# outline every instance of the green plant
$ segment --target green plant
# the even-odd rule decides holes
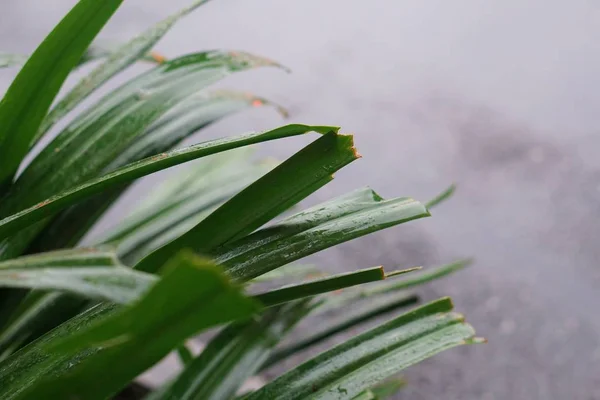
[[[335,172],[358,158],[351,136],[339,134],[337,127],[289,125],[266,132],[234,136],[171,150],[185,138],[217,120],[244,108],[271,104],[258,97],[231,92],[205,93],[204,88],[232,73],[277,63],[242,52],[207,51],[167,61],[149,51],[177,20],[206,2],[200,0],[120,47],[108,49],[91,43],[123,0],[81,0],[31,56],[1,55],[0,66],[7,67],[26,61],[0,104],[0,260],[0,399],[101,399],[113,396],[168,353],[176,349],[187,366],[177,378],[147,396],[151,399],[221,399],[234,397],[244,381],[252,375],[338,333],[416,302],[417,298],[404,290],[464,267],[463,261],[404,280],[391,280],[365,288],[353,286],[385,280],[415,269],[385,273],[381,266],[313,280],[314,269],[290,263],[321,250],[378,230],[428,216],[428,207],[410,198],[384,200],[369,188],[361,189],[263,226],[332,180]],[[407,312],[312,359],[247,395],[247,399],[353,398],[362,399],[382,398],[400,386],[397,380],[381,385],[382,381],[421,360],[453,346],[479,341],[460,315],[452,312],[451,300],[444,298]],[[154,191],[148,200],[92,249],[76,247],[81,239],[133,180],[202,157]],[[77,115],[17,174],[27,153],[62,119],[106,81],[140,59],[157,65],[108,94]],[[251,162],[247,145],[317,132],[316,140],[279,165]],[[303,339],[280,346],[281,339],[303,318],[350,306],[352,312],[337,316]],[[85,79],[52,106],[62,84],[74,68],[98,58],[100,62]],[[183,344],[189,337],[214,327],[223,327],[199,356],[193,357]],[[303,282],[257,293],[255,284],[267,281],[274,284],[295,277]],[[433,206],[451,194],[451,189],[427,204]]]

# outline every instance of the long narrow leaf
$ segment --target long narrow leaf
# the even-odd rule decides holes
[[[381,283],[368,288],[359,288],[356,291],[350,290],[346,293],[344,293],[332,300],[330,307],[338,307],[344,304],[347,304],[355,300],[359,300],[364,298],[368,298],[374,295],[399,292],[404,290],[413,288],[441,278],[463,269],[470,265],[472,261],[468,259],[462,260],[430,269],[424,269],[423,272],[418,272],[405,279],[401,279],[393,281]]]
[[[72,267],[65,268],[51,267],[19,269],[0,269],[0,287],[64,291],[94,299],[107,300],[117,303],[128,303],[142,295],[156,280],[152,275],[121,266],[107,267],[89,266],[84,268]]]
[[[193,134],[215,122],[227,116],[251,107],[274,106],[277,111],[285,117],[286,111],[281,107],[263,98],[248,94],[226,91],[218,91],[207,94],[202,93],[189,97],[159,119],[153,124],[134,142],[123,152],[116,157],[105,169],[110,170],[115,169],[132,162],[143,158],[169,150]]]
[[[241,294],[240,289],[229,282],[216,266],[211,263],[186,254],[172,260],[165,276],[138,302],[127,308],[100,305],[54,330],[0,364],[0,380],[5,398],[27,399],[38,398],[66,399],[70,398],[103,399],[114,394],[139,374],[159,360],[188,337],[202,330],[231,320],[247,318],[258,310],[257,304]]]
[[[417,286],[433,281],[461,270],[469,266],[473,261],[469,259],[461,260],[452,263],[437,267],[430,270],[426,269],[423,272],[414,274],[414,276],[406,279],[387,283],[370,289],[366,289],[364,295],[368,296],[374,294],[391,292],[408,289]]]
[[[206,158],[187,167],[152,192],[148,204],[141,203],[132,217],[124,220],[122,225],[111,231],[115,234],[103,240],[116,247],[121,259],[126,263],[135,262],[152,251],[170,241],[170,236],[185,228],[190,223],[194,225],[216,206],[212,204],[219,204],[268,171],[271,167],[265,163],[248,168],[250,153],[249,148],[244,148],[226,152]],[[48,294],[46,299],[41,299],[29,309],[25,308],[21,317],[6,328],[14,336],[23,338],[20,342],[25,343],[36,337],[46,329],[50,329],[76,315],[85,302],[67,294],[61,294],[62,298],[57,298],[56,294]],[[56,243],[69,232],[58,231],[42,243],[51,244]],[[0,348],[3,342],[1,338],[9,338],[8,333],[0,337]]]
[[[84,65],[89,62],[108,57],[116,50],[114,46],[109,46],[105,44],[94,42],[87,49],[77,65],[77,67]],[[21,67],[25,64],[30,56],[28,55],[0,52],[0,68]],[[164,57],[158,53],[153,52],[149,52],[142,57],[141,60],[147,62],[154,63],[154,64],[166,61]]]
[[[87,248],[80,248],[76,249],[62,250],[45,253],[26,256],[0,262],[0,271],[11,269],[28,269],[57,266],[62,267],[104,266],[115,266],[120,264],[114,252],[101,249]]]
[[[241,237],[253,231],[298,202],[332,179],[332,174],[344,166],[358,158],[351,136],[338,135],[333,128],[328,128],[331,132],[326,134],[306,147],[231,199],[187,233],[159,249],[142,260],[136,267],[141,270],[152,272],[174,253],[184,248],[192,248],[201,253],[209,253],[217,247]]]
[[[306,256],[335,245],[379,230],[420,218],[430,216],[427,210],[421,203],[409,198],[400,198],[389,200],[378,199],[362,205],[350,201],[348,209],[339,208],[327,217],[327,211],[336,208],[336,201],[329,202],[310,213],[302,213],[273,226],[257,232],[216,252],[215,259],[228,268],[228,273],[237,280],[248,280]]]
[[[90,181],[45,200],[38,204],[4,219],[0,221],[0,237],[6,237],[32,224],[85,198],[119,184],[125,183],[144,176],[188,161],[231,149],[258,143],[302,134],[312,131],[324,133],[330,131],[332,127],[322,127],[299,125],[289,125],[267,132],[247,134],[230,138],[213,140],[196,145],[162,154],[131,164],[99,178]]]
[[[118,264],[110,265],[96,264],[89,264],[90,260],[83,260],[88,264],[84,266],[75,264],[64,265],[53,260],[47,264],[43,263],[19,266],[19,258],[16,262],[8,262],[0,263],[0,287],[5,287],[64,291],[93,299],[107,300],[119,304],[125,304],[135,301],[149,289],[158,279],[155,275],[133,270]],[[370,282],[380,281],[386,278],[382,267],[375,267],[332,276],[325,278],[273,290],[251,296],[264,306],[272,306],[303,298],[317,295]],[[393,273],[394,276],[413,271],[406,270]],[[33,257],[22,257],[26,259]]]
[[[46,38],[29,59],[9,88],[0,105],[0,156],[2,160],[0,167],[0,184],[4,184],[12,178],[29,148],[29,144],[37,132],[47,112],[69,73],[78,63],[87,48],[105,24],[121,4],[123,0],[81,0],[77,4]]]
[[[18,258],[2,262],[0,262],[0,272],[15,269],[28,270],[28,269],[44,267],[53,267],[94,266],[107,267],[119,265],[114,253],[99,250],[89,249],[76,249],[74,250],[66,250]],[[10,318],[14,316],[13,310],[26,295],[26,291],[19,290],[4,291],[1,304],[3,311],[0,315],[0,326],[4,326]],[[13,287],[22,287],[17,285],[13,285]],[[12,277],[9,273],[8,278]]]
[[[32,140],[32,145],[58,121],[72,110],[99,87],[111,78],[144,56],[170,29],[178,20],[209,0],[196,0],[190,6],[163,20],[118,48],[110,54],[107,60],[98,66],[63,97],[52,109],[44,121],[38,133]]]
[[[137,226],[136,230],[118,242],[118,253],[127,264],[134,265],[144,257],[186,232],[205,218],[219,206],[269,171],[269,166],[258,165],[256,166],[247,166],[229,179],[219,186],[216,185],[202,192],[200,187],[196,193],[192,193],[172,209],[141,225]]]
[[[0,217],[5,217],[39,203],[61,191],[66,190],[106,173],[106,167],[154,122],[189,96],[210,84],[233,73],[263,66],[277,66],[274,62],[247,53],[237,52],[208,51],[181,57],[164,63],[113,91],[73,121],[28,165],[0,204]],[[40,231],[50,221],[46,220],[13,236],[0,245],[0,260],[20,256]]]
[[[172,384],[168,385],[155,399],[167,399],[190,400],[196,399],[209,400],[231,399],[244,382],[256,372],[281,337],[295,325],[312,307],[306,302],[297,302],[273,308],[267,311],[260,317],[246,322],[233,324],[225,329],[211,341],[202,353],[188,365]]]
[[[357,271],[340,274],[308,282],[294,285],[290,285],[282,288],[255,295],[255,298],[265,305],[271,306],[310,296],[316,295],[367,283],[384,280],[386,277],[382,267],[374,267]],[[410,272],[414,270],[395,271],[394,276]]]
[[[383,298],[376,298],[370,299],[367,305],[346,304],[344,308],[336,308],[336,315],[331,317],[327,316],[323,317],[324,322],[319,324],[317,328],[312,330],[302,337],[277,349],[268,360],[264,363],[263,368],[266,369],[277,363],[309,348],[325,341],[341,333],[349,331],[363,324],[382,316],[417,303],[419,297],[412,295],[396,295]],[[330,301],[337,296],[332,295],[328,295],[322,301],[319,306],[315,311],[318,312],[322,308],[327,306]],[[344,312],[339,312],[343,310],[348,310]]]
[[[248,400],[268,399],[273,400],[291,400],[307,398],[316,399],[351,399],[370,387],[415,363],[446,349],[473,341],[474,331],[470,326],[464,323],[462,315],[451,313],[452,305],[449,299],[441,299],[408,313],[374,329],[358,336],[308,361],[283,375],[247,397]]]
[[[370,188],[366,187],[348,193],[295,214],[278,222],[275,226],[263,229],[244,238],[222,246],[215,250],[214,254],[223,259],[231,259],[247,252],[309,229],[315,228],[321,224],[358,212],[378,206],[384,199]]]
[[[100,239],[100,243],[107,244],[120,243],[153,221],[170,212],[182,207],[187,201],[198,202],[209,204],[215,202],[211,194],[226,182],[234,181],[240,176],[244,176],[246,171],[254,167],[250,157],[253,152],[251,147],[245,147],[239,149],[225,152],[202,159],[189,164],[180,171],[167,179],[148,195],[131,214],[117,224],[104,239]],[[220,194],[214,197],[219,198]]]
[[[48,332],[57,326],[56,322],[58,318],[62,322],[66,321],[71,317],[80,313],[89,302],[89,299],[58,292],[47,293],[40,291],[34,291],[29,293],[14,312],[14,317],[0,335],[0,361],[2,361],[20,348]]]
[[[245,96],[221,93],[207,95],[193,96],[162,117],[115,159],[103,170],[109,172],[135,161],[170,150],[182,140],[208,125],[230,114],[246,108],[272,104],[265,100],[252,96]],[[36,252],[47,251],[59,248],[71,247],[77,245],[83,236],[126,189],[128,185],[97,195],[90,199],[66,210],[55,217],[50,225],[42,231],[28,248],[28,252]],[[144,253],[143,249],[139,248],[138,253]]]
[[[213,51],[193,54],[164,63],[109,94],[71,123],[38,155],[19,177],[14,188],[0,206],[0,214],[6,216],[26,206],[31,206],[60,191],[65,190],[90,179],[100,176],[110,163],[127,148],[155,122],[191,95],[210,84],[232,73],[266,65],[266,61],[261,58],[246,54],[234,54]]]
[[[116,43],[103,40],[95,40],[88,48],[77,66],[82,66],[89,62],[109,57],[117,51],[123,46]],[[166,57],[159,53],[154,51],[149,51],[138,60],[153,64],[160,64],[167,61]]]

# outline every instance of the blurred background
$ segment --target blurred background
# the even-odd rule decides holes
[[[205,49],[245,50],[272,58],[293,69],[291,76],[273,68],[236,75],[218,86],[248,90],[286,106],[292,115],[286,122],[270,109],[251,110],[213,125],[193,141],[277,126],[287,122],[341,125],[344,132],[353,133],[362,158],[337,174],[334,182],[305,201],[307,206],[368,184],[385,197],[410,196],[425,201],[456,181],[457,195],[433,211],[433,217],[395,228],[322,252],[309,260],[335,272],[382,264],[390,269],[415,265],[432,266],[471,256],[477,260],[470,268],[427,287],[426,299],[449,294],[489,345],[453,349],[406,371],[409,386],[400,393],[400,399],[600,399],[600,245],[600,150],[599,124],[600,106],[600,3],[588,0],[418,1],[283,0],[214,0],[178,24],[156,49],[168,57]],[[75,0],[4,0],[0,6],[0,51],[29,53],[74,4]],[[105,40],[124,41],[187,4],[190,0],[127,0],[102,35]],[[303,137],[261,145],[259,155],[284,159],[313,138]],[[131,209],[150,184],[143,182],[120,203]],[[6,90],[17,70],[1,70],[0,92]],[[113,212],[98,231],[121,217]],[[139,73],[144,67],[136,66],[128,75]]]

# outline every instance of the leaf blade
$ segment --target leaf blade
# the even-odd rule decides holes
[[[319,279],[289,286],[254,295],[254,298],[266,306],[271,306],[307,297],[309,297],[346,288],[371,282],[381,281],[387,278],[382,267],[373,267],[356,271],[334,275]],[[406,273],[412,270],[398,271]]]
[[[425,284],[457,272],[467,267],[472,263],[472,259],[464,259],[430,269],[425,269],[421,272],[417,272],[413,276],[403,280],[399,280],[385,283],[379,286],[371,288],[366,288],[359,296],[366,297],[375,294],[380,294],[401,291]]]
[[[184,139],[194,134],[199,130],[228,115],[250,107],[256,107],[253,96],[235,98],[212,94],[207,96],[192,96],[170,112],[161,118],[107,166],[104,171],[112,171],[125,165],[153,155],[165,152],[170,150]],[[124,187],[112,190],[108,193],[103,193],[60,213],[52,221],[26,250],[31,253],[76,246],[85,234],[130,185],[124,185]],[[262,100],[264,105],[269,105],[267,101]],[[98,210],[91,214],[90,210]]]
[[[227,267],[228,273],[235,279],[242,281],[254,278],[281,266],[340,243],[380,230],[421,218],[430,216],[428,210],[419,202],[410,198],[397,198],[389,200],[380,199],[363,206],[350,204],[351,212],[342,212],[329,218],[323,211],[335,206],[335,201],[321,210],[309,213],[306,218],[300,218],[296,222],[291,218],[271,227],[260,230],[235,243],[220,249],[214,255],[215,259]],[[323,213],[326,218],[311,220],[314,215]]]
[[[287,343],[276,349],[262,367],[264,369],[269,368],[277,363],[327,340],[343,332],[348,331],[377,318],[407,307],[414,305],[420,300],[416,295],[402,295],[387,298],[382,301],[375,300],[362,307],[354,304],[346,304],[346,306],[351,308],[351,311],[340,315],[327,318],[326,323],[320,324],[318,328],[292,343]],[[324,298],[313,314],[318,313],[336,296],[330,295]],[[337,306],[335,310],[340,310]]]
[[[164,277],[137,302],[126,308],[101,305],[75,318],[28,346],[26,351],[17,353],[0,364],[0,377],[3,382],[11,382],[2,389],[18,398],[71,398],[102,399],[115,393],[141,372],[159,360],[188,337],[206,328],[232,320],[249,317],[259,309],[257,303],[244,296],[238,287],[230,283],[215,264],[186,253],[180,255],[171,262]],[[118,362],[126,358],[133,361],[126,363]],[[167,308],[170,312],[158,312]],[[33,357],[37,362],[28,362]]]
[[[89,181],[81,185],[45,200],[32,207],[0,220],[0,238],[4,238],[11,234],[69,206],[82,199],[105,190],[109,187],[136,179],[151,173],[195,159],[227,150],[258,143],[302,134],[312,131],[321,131],[330,127],[322,127],[299,125],[289,125],[270,131],[243,135],[231,138],[219,139],[162,154],[133,163],[100,177]]]
[[[0,287],[45,290],[55,290],[67,292],[93,299],[113,301],[118,304],[124,304],[135,300],[150,288],[157,281],[152,275],[143,273],[121,266],[106,267],[96,266],[88,266],[83,268],[73,267],[65,268],[58,267],[30,269],[12,269],[0,270]]]
[[[235,196],[184,235],[152,253],[137,264],[136,269],[151,272],[174,253],[183,248],[192,248],[199,253],[208,254],[217,247],[253,231],[301,200],[332,179],[332,173],[358,158],[351,136],[337,135],[337,130],[327,126],[323,131],[328,132]]]
[[[445,298],[416,309],[360,335],[304,363],[298,367],[286,373],[247,397],[248,400],[268,398],[274,400],[294,400],[309,397],[313,399],[351,399],[379,382],[421,359],[453,346],[465,343],[474,336],[474,330],[464,322],[462,316],[451,312],[453,307],[449,299]]]
[[[21,161],[28,151],[30,141],[37,131],[47,111],[69,73],[77,64],[94,38],[121,4],[123,0],[107,0],[100,2],[93,0],[81,0],[54,29],[36,50],[18,74],[0,103],[0,150],[3,160],[0,170],[0,183],[5,184],[13,177]]]
[[[163,389],[157,399],[169,399],[190,400],[194,399],[215,400],[232,398],[244,382],[256,372],[281,337],[285,335],[311,308],[310,304],[301,301],[281,306],[268,310],[259,317],[246,322],[235,323],[226,328],[213,338],[203,352],[187,366],[185,370],[176,378],[174,382]]]
[[[171,16],[161,21],[111,52],[103,63],[95,68],[92,72],[67,93],[51,110],[44,120],[37,134],[32,140],[33,145],[61,119],[65,116],[99,87],[124,69],[145,56],[150,49],[162,38],[179,19],[185,16],[209,0],[196,0],[190,5]]]

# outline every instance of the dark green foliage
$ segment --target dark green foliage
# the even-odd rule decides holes
[[[426,205],[407,197],[385,200],[367,187],[285,217],[280,216],[332,180],[334,173],[358,158],[352,136],[340,134],[336,126],[288,125],[268,131],[225,137],[174,150],[179,143],[216,121],[243,109],[272,104],[257,96],[232,92],[204,92],[208,86],[232,74],[264,66],[281,67],[268,59],[241,52],[210,50],[166,60],[151,50],[176,22],[208,0],[198,0],[121,46],[103,47],[91,42],[121,4],[122,0],[80,0],[30,57],[0,54],[0,68],[23,66],[0,104],[0,391],[0,399],[107,399],[127,388],[134,394],[132,380],[175,350],[186,366],[173,380],[149,394],[148,399],[233,399],[249,377],[329,338],[391,313],[393,319],[357,336],[288,371],[244,399],[384,399],[404,383],[393,376],[405,368],[450,347],[479,341],[446,297],[406,313],[419,297],[405,291],[465,267],[461,262],[416,274],[413,268],[386,273],[383,267],[372,267],[329,276],[316,267],[289,264],[314,253],[373,232],[430,216],[429,209],[452,195],[453,186]],[[82,238],[136,179],[179,165],[178,170],[90,248],[79,247]],[[15,173],[34,144],[97,89],[128,66],[139,61],[150,61],[153,68],[115,89],[73,117],[16,177]],[[316,131],[315,140],[280,164],[252,161],[248,146]],[[70,73],[90,60],[100,60],[90,74],[60,99],[54,99]],[[186,340],[208,329],[219,330],[197,357],[184,346]],[[326,323],[290,342],[285,338],[300,321],[317,316]]]

